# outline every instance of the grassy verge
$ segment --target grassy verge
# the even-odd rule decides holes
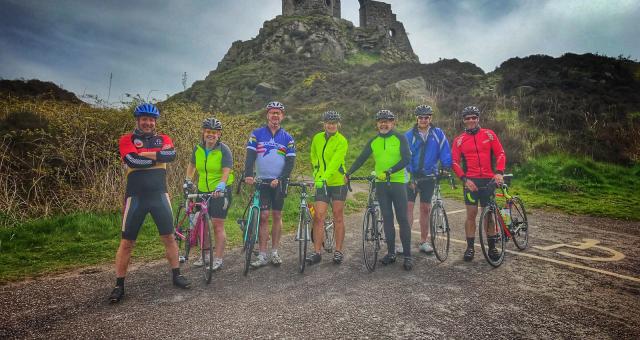
[[[514,176],[510,189],[510,193],[520,196],[524,201],[527,207],[556,209],[568,213],[632,220],[640,220],[640,191],[640,164],[630,167],[626,167],[598,162],[586,158],[564,155],[551,155],[531,160],[522,166],[513,170]],[[462,188],[458,181],[458,189],[452,190],[446,185],[441,186],[446,197],[462,200]]]
[[[59,272],[83,266],[110,263],[114,260],[120,237],[121,213],[77,213],[69,215],[36,220],[8,228],[0,228],[0,283]],[[140,231],[133,256],[134,259],[158,259],[164,257],[164,248],[159,240],[156,227],[149,216]],[[225,227],[228,240],[227,247],[239,246],[242,237],[240,230],[235,222],[242,214],[248,198],[247,193],[234,196],[233,206],[229,213]],[[299,198],[299,191],[294,189],[290,193],[285,203],[283,228],[287,234],[294,231],[297,225]],[[365,206],[367,196],[363,193],[357,193],[354,200],[346,201],[346,213],[351,213]],[[179,204],[177,199],[173,204]]]

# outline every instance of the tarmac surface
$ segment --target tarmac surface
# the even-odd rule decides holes
[[[361,212],[346,217],[347,232],[344,264],[333,265],[330,254],[325,254],[320,264],[307,267],[303,275],[297,272],[297,248],[292,235],[284,236],[280,249],[284,262],[280,267],[269,266],[250,271],[248,276],[243,276],[243,257],[239,249],[226,250],[224,269],[214,274],[211,285],[204,282],[201,271],[184,266],[183,273],[192,280],[192,289],[184,290],[172,287],[167,261],[132,264],[126,282],[126,297],[118,304],[112,305],[106,300],[115,282],[112,265],[86,268],[69,273],[0,286],[0,338],[225,338],[236,339],[259,338],[439,338],[549,338],[640,339],[640,264],[638,260],[640,240],[640,222],[576,216],[537,210],[529,211],[530,248],[519,252],[511,242],[503,265],[495,269],[486,262],[478,247],[473,262],[464,262],[463,204],[447,199],[446,206],[453,232],[449,258],[441,264],[433,255],[417,253],[418,224],[414,222],[412,240],[416,260],[414,271],[403,271],[401,256],[398,263],[387,266],[378,265],[375,272],[370,273],[364,268],[361,249]]]

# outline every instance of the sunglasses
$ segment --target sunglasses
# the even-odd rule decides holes
[[[480,117],[476,116],[468,116],[463,118],[464,121],[472,120],[476,120]]]

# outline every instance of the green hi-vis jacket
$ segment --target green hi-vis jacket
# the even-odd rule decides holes
[[[351,167],[348,173],[351,174],[360,168],[370,155],[373,154],[376,174],[380,179],[386,170],[391,172],[390,181],[394,183],[408,183],[408,176],[404,168],[409,164],[411,155],[407,140],[405,136],[393,130],[385,134],[379,134],[370,140],[365,146],[362,152]],[[380,182],[383,181],[379,179],[376,181]]]
[[[310,157],[313,168],[315,181],[326,181],[328,186],[340,186],[345,184],[344,175],[346,170],[345,163],[345,158],[348,148],[348,141],[339,131],[327,138],[325,132],[320,132],[313,137],[311,145],[311,153]]]
[[[198,184],[197,182],[198,191],[203,192],[213,192],[221,180],[223,168],[232,168],[233,162],[231,151],[226,144],[219,142],[214,148],[207,153],[205,147],[200,144],[195,146],[192,155],[191,163],[195,165],[195,167],[198,173]],[[233,173],[231,172],[226,183],[228,187],[233,184],[234,178]]]

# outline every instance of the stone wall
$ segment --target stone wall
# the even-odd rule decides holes
[[[391,5],[380,1],[364,0],[359,0],[360,6],[360,28],[373,29],[384,32],[388,37],[388,44],[393,45],[398,50],[412,56],[415,56],[406,31],[403,24],[397,20],[396,15],[392,13]]]
[[[295,15],[304,16],[318,14],[331,16],[339,18],[341,17],[341,0],[282,0],[282,14],[286,16],[291,16]]]

